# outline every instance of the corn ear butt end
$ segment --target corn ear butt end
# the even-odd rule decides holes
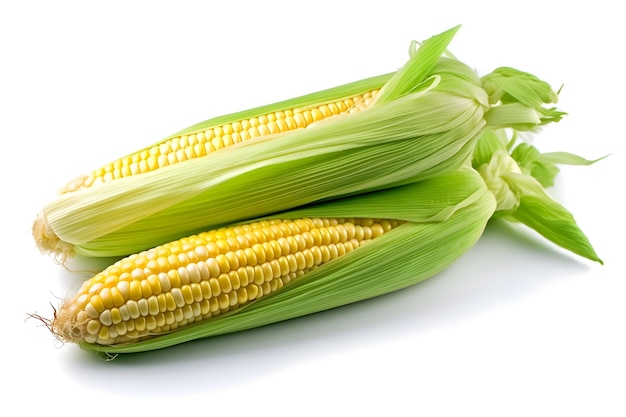
[[[38,213],[32,227],[32,234],[37,247],[44,254],[54,256],[55,260],[62,264],[68,259],[75,255],[74,245],[64,241],[57,235],[49,223],[44,210],[43,210]]]

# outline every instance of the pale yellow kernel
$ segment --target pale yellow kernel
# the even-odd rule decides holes
[[[278,260],[282,258],[277,258],[279,259],[273,259],[272,261],[268,262],[271,268],[272,272],[272,278],[279,278],[282,274],[281,264]]]
[[[250,272],[254,270],[249,266],[244,266],[246,267],[241,267],[236,271],[240,287],[244,287],[248,285],[250,281]]]
[[[309,233],[312,237],[312,241],[311,246],[315,245],[316,246],[322,245],[323,243],[323,238],[320,229],[316,228],[317,229],[313,229],[309,232],[306,233]]]
[[[202,278],[201,272],[196,263],[191,263],[185,268],[189,279],[189,282],[194,283],[200,282]]]
[[[220,254],[215,257],[215,261],[217,264],[221,273],[225,273],[229,272],[231,268],[229,260],[227,256],[223,254]]]
[[[298,128],[299,127],[294,117],[290,116],[287,116],[283,119],[286,127],[285,131],[286,130],[294,130]]]
[[[218,278],[219,283],[221,291],[221,293],[228,293],[232,291],[232,285],[229,276],[226,274],[221,274]]]
[[[204,147],[206,154],[209,154],[216,151],[216,150],[212,142],[209,141],[204,144]]]
[[[241,283],[238,270],[231,270],[228,274],[228,278],[232,288],[232,290],[236,290],[240,288],[241,287]]]
[[[120,312],[118,308],[113,308],[110,310],[111,314],[111,319],[113,324],[116,324],[121,322],[122,321],[122,317]]]
[[[181,307],[185,305],[186,304],[184,295],[181,288],[172,288],[170,292],[172,296],[177,307]]]
[[[88,333],[91,335],[96,335],[100,329],[101,328],[101,324],[99,320],[90,320],[87,324],[86,328]]]
[[[182,148],[175,151],[175,157],[177,162],[183,162],[187,160],[187,157],[184,148]]]
[[[255,284],[251,284],[246,288],[247,296],[248,300],[251,301],[255,300],[259,294],[259,287]]]
[[[126,323],[122,322],[115,324],[115,330],[118,335],[118,336],[122,336],[126,335],[127,331],[127,328]]]
[[[257,129],[260,137],[261,136],[265,136],[269,134],[270,132],[268,128],[267,124],[262,124],[257,127]]]
[[[332,261],[333,260],[336,259],[339,255],[339,253],[335,244],[329,244],[328,247],[330,253],[330,257]]]
[[[198,143],[193,145],[193,152],[197,157],[201,157],[206,156],[207,153],[206,148],[204,144],[204,142],[200,143]]]
[[[268,134],[275,134],[280,133],[280,129],[276,122],[274,121],[268,121],[267,125],[266,123],[266,129],[267,127]]]
[[[132,300],[137,300],[141,298],[142,296],[142,292],[141,285],[140,281],[130,281],[129,284],[129,298]]]
[[[192,307],[190,305],[186,305],[181,308],[182,316],[184,320],[188,320],[193,319],[194,316]],[[181,322],[183,321],[181,320],[180,320]]]
[[[323,261],[323,255],[319,246],[313,246],[310,250],[314,260],[314,265],[321,265]]]
[[[253,281],[256,285],[260,285],[265,281],[265,277],[262,265],[264,264],[254,265],[254,268]]]
[[[354,238],[359,241],[365,240],[364,239],[364,234],[363,227],[360,225],[355,225],[354,234]]]
[[[277,263],[279,271],[277,277],[280,276],[287,275],[285,274],[289,273],[291,267],[290,266],[289,261],[286,256],[282,256],[273,261]]]
[[[228,134],[232,134],[234,130],[233,129],[232,124],[226,124],[221,126],[217,129],[221,129],[221,134],[224,135]]]
[[[121,317],[123,321],[127,321],[131,318],[127,305],[123,305],[118,308],[118,309],[120,316]]]
[[[258,243],[253,245],[251,249],[254,253],[255,257],[255,264],[260,264],[266,261],[267,258],[265,248],[262,243]]]
[[[191,145],[184,148],[184,159],[187,160],[193,159],[197,157],[196,156],[193,145]]]
[[[190,285],[183,285],[181,288],[181,292],[185,302],[185,304],[190,304],[194,302],[194,295],[192,289]]]
[[[268,282],[274,278],[274,271],[271,264],[271,261],[267,262],[264,262],[261,266],[264,279],[265,282]]]
[[[126,303],[126,305],[129,314],[132,319],[137,319],[141,314],[139,309],[138,302],[133,300],[131,300]]]
[[[200,309],[200,313],[203,319],[209,318],[211,316],[210,309],[210,304],[208,300],[201,300],[199,303]]]
[[[105,287],[101,289],[99,293],[100,299],[102,302],[105,308],[109,309],[114,306],[113,300],[110,289],[106,287]]]
[[[312,109],[310,112],[311,117],[312,121],[316,121],[323,120],[324,118],[324,116],[320,109]]]
[[[140,332],[142,332],[146,330],[146,318],[144,317],[139,317],[134,321],[135,327],[135,329]]]
[[[295,123],[297,128],[305,128],[307,125],[308,124],[306,118],[304,117],[306,116],[301,113],[296,113],[293,115],[293,119]]]
[[[300,270],[307,268],[306,259],[303,252],[299,251],[294,253],[294,257],[297,264],[297,269]]]
[[[167,274],[162,272],[158,274],[158,278],[160,285],[161,291],[166,292],[170,291],[171,289],[171,283],[168,275]]]
[[[211,277],[215,277],[219,276],[220,272],[220,267],[216,259],[214,258],[208,258],[206,261],[206,265]]]
[[[91,309],[92,308],[96,311],[98,315],[103,311],[104,311],[105,307],[102,301],[100,296],[96,295],[90,296],[90,300],[87,306],[91,305]],[[86,309],[87,313],[91,316],[90,312]]]
[[[144,173],[149,172],[149,168],[148,164],[146,160],[140,160],[138,164],[138,169],[140,173]]]
[[[210,310],[212,314],[218,313],[220,309],[219,305],[219,301],[218,303],[217,298],[214,297],[209,300],[210,304]]]
[[[281,258],[282,259],[284,259],[284,261],[287,265],[289,273],[290,272],[292,272],[298,269],[298,266],[297,261],[295,255],[290,253]],[[283,262],[282,260],[280,261]]]
[[[77,311],[76,316],[76,322],[79,323],[83,324],[87,322],[90,318],[88,314],[84,311],[80,310],[81,311]],[[78,308],[75,309],[78,310]]]
[[[101,342],[107,342],[109,339],[109,328],[104,326],[103,325],[100,329],[100,330],[98,333],[98,341]]]
[[[168,277],[172,288],[179,288],[182,284],[180,277],[177,270],[172,269],[167,272]]]
[[[238,132],[239,137],[241,142],[246,141],[250,139],[251,139],[251,137],[248,131],[249,130],[243,130],[245,131]]]
[[[222,138],[221,136],[216,136],[211,139],[211,143],[215,149],[216,150],[222,149],[224,147],[223,143]]]
[[[147,308],[148,306],[148,314],[152,316],[158,314],[161,310],[159,306],[159,301],[155,295],[152,296],[146,300]]]
[[[191,289],[193,297],[193,301],[198,302],[202,300],[203,298],[202,289],[199,283],[193,283],[189,285]]]
[[[371,226],[372,234],[372,238],[375,238],[383,234],[385,231],[382,225],[378,223],[375,224]]]
[[[152,288],[150,284],[147,280],[142,280],[144,281],[140,281],[141,292],[142,294],[142,298],[147,298],[153,295]]]
[[[205,300],[211,298],[212,294],[211,287],[208,281],[204,280],[203,281],[199,283],[202,292],[202,296]]]
[[[194,249],[194,251],[199,261],[204,261],[209,257],[209,253],[207,247],[203,245],[197,245]]]
[[[243,252],[245,256],[246,262],[245,260],[244,264],[253,266],[257,264],[258,262],[255,250],[252,248],[248,247],[243,250]],[[257,244],[254,245],[258,245],[258,242]]]
[[[255,138],[261,136],[261,134],[258,127],[252,127],[247,130],[247,131],[250,137],[251,138]]]
[[[165,295],[166,307],[167,311],[173,311],[177,308],[177,304],[175,299],[171,291],[167,293],[165,293]]]
[[[238,304],[238,296],[236,291],[235,291],[228,293],[229,301],[229,307],[232,308],[236,307]]]
[[[135,328],[135,324],[133,320],[129,321],[125,321],[125,322],[127,326],[127,331],[132,334],[137,335],[138,335],[138,333]]]
[[[88,294],[79,294],[75,301],[76,305],[80,308],[84,308],[87,303],[89,302],[89,298],[90,298]]]
[[[240,305],[243,304],[245,304],[248,300],[248,294],[246,289],[244,288],[239,288],[236,292],[238,301]]]
[[[157,294],[161,293],[161,284],[158,275],[155,274],[151,274],[147,277],[146,282],[150,289],[151,294]],[[143,293],[143,289],[142,287],[142,291]],[[145,293],[144,296],[146,296]]]
[[[177,270],[181,285],[185,285],[189,283],[190,279],[187,268],[182,266],[177,269]]]
[[[165,324],[165,317],[163,313],[159,313],[153,316],[156,322],[158,328],[162,328]]]
[[[229,309],[228,308],[230,304],[230,299],[228,295],[229,294],[222,294],[216,298],[219,304],[220,309],[223,310]]]
[[[95,282],[91,285],[89,287],[89,281],[84,285],[87,285],[89,289],[89,294],[92,295],[99,293],[100,289],[103,288],[104,285],[100,282]],[[101,278],[101,276],[98,276],[98,278]]]
[[[221,294],[221,289],[219,281],[216,277],[211,277],[213,278],[210,278],[208,282],[209,282],[211,288],[211,292],[214,298]]]
[[[225,147],[228,147],[233,145],[236,143],[237,143],[231,134],[225,134],[222,139]],[[238,136],[240,136],[239,134]]]
[[[185,307],[190,307],[192,311],[192,315],[193,316],[188,319],[190,323],[201,319],[201,308],[199,303],[194,303]]]
[[[168,311],[164,313],[164,316],[166,325],[171,325],[176,322],[174,313],[172,311]]]
[[[106,326],[110,326],[112,323],[111,313],[109,309],[105,310],[99,315],[99,320],[102,324]]]

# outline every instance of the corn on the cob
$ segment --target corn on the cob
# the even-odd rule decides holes
[[[302,98],[207,121],[187,129],[171,138],[112,164],[72,186],[42,209],[32,229],[40,249],[64,258],[77,253],[90,256],[122,256],[204,230],[314,202],[406,184],[458,169],[471,155],[477,139],[486,126],[512,126],[528,128],[560,119],[562,112],[542,108],[544,101],[554,101],[556,96],[548,85],[527,74],[515,70],[497,72],[484,83],[471,68],[451,57],[442,56],[457,28],[428,39],[418,50],[412,43],[410,60],[396,73],[377,77]],[[364,97],[369,94],[375,95],[371,103],[361,102],[367,108],[352,114],[336,115],[309,128],[257,137],[203,156],[155,169],[160,163],[157,153],[196,140],[211,130],[231,135],[245,120],[278,113],[297,107],[320,109],[350,97]],[[162,162],[202,154],[199,143],[196,152],[178,150],[161,158]],[[143,170],[147,172],[129,176],[125,174]],[[139,160],[141,156],[147,156],[145,164]],[[104,179],[94,179],[104,171]],[[525,92],[520,98],[514,93]]]
[[[67,305],[58,311],[55,324],[65,339],[104,344],[118,344],[136,341],[146,336],[167,333],[192,323],[221,315],[268,295],[297,279],[311,270],[353,250],[397,226],[399,222],[394,220],[306,218],[295,220],[279,220],[258,222],[218,230],[185,238],[127,258],[116,263],[87,282]]]
[[[495,208],[494,199],[475,170],[464,170],[414,184],[320,204],[283,214],[273,220],[263,219],[189,237],[122,259],[89,280],[56,313],[50,327],[63,340],[81,343],[85,348],[115,352],[145,350],[155,346],[161,347],[167,335],[174,337],[168,344],[180,343],[187,329],[192,332],[224,332],[222,320],[249,315],[262,300],[289,297],[291,291],[306,291],[306,299],[285,307],[291,310],[289,317],[312,312],[313,300],[327,292],[327,300],[318,305],[323,309],[355,301],[398,289],[425,278],[442,269],[474,243]],[[273,314],[255,314],[254,319],[276,321]],[[234,328],[255,326],[248,317]],[[355,217],[342,217],[340,213],[352,213]],[[306,213],[315,217],[302,217]]]

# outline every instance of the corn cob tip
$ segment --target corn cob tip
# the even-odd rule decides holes
[[[40,251],[45,254],[53,254],[57,261],[62,264],[74,255],[74,248],[72,244],[65,242],[58,237],[50,225],[44,212],[42,210],[37,216],[32,227],[32,233],[36,244]]]
[[[71,313],[67,307],[61,306],[58,310],[54,309],[54,315],[52,320],[47,320],[47,327],[57,340],[63,343],[78,343],[84,340],[85,336],[88,335],[87,324],[84,320],[82,323],[78,321],[76,315]]]
[[[59,190],[59,194],[64,194],[76,191],[80,189],[85,187],[85,185],[84,185],[87,181],[89,177],[86,175],[82,175],[70,181],[66,184]]]

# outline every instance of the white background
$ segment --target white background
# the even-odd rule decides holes
[[[188,2],[2,2],[0,8],[0,135],[2,142],[2,303],[1,407],[15,415],[128,415],[139,412],[143,415],[367,415],[486,416],[626,416],[625,268],[623,195],[625,156],[624,23],[616,2],[526,1],[420,1],[348,2],[318,0],[314,2]],[[552,194],[572,211],[607,265],[601,266],[564,252],[531,233],[501,225],[489,228],[479,243],[448,270],[425,283],[385,297],[269,327],[106,362],[71,345],[60,346],[36,320],[26,320],[26,313],[52,315],[52,307],[85,276],[65,271],[35,248],[29,229],[37,212],[67,180],[201,120],[395,70],[406,61],[409,41],[425,39],[458,24],[463,25],[449,49],[482,75],[498,66],[511,66],[534,73],[557,87],[564,84],[559,105],[569,116],[536,137],[535,143],[542,151],[563,150],[594,158],[611,153],[611,157],[591,167],[565,167]]]

